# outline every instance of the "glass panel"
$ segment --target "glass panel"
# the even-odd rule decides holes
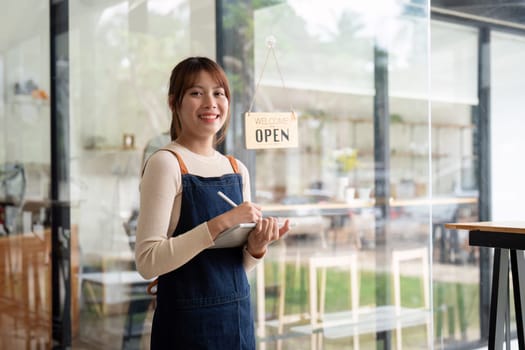
[[[176,62],[189,55],[203,55],[213,57],[215,53],[215,14],[213,1],[173,1],[149,0],[145,1],[114,1],[108,2],[70,1],[71,107],[71,169],[73,206],[71,216],[72,225],[78,228],[82,267],[80,317],[80,327],[74,337],[74,348],[137,348],[141,344],[149,347],[149,326],[151,322],[151,296],[146,294],[147,282],[135,271],[133,251],[138,207],[139,181],[143,161],[153,150],[170,142],[168,133],[171,114],[167,104],[167,91],[170,72]]]
[[[9,1],[2,3],[2,10],[9,14],[0,21],[0,270],[2,275],[0,282],[0,349],[28,348],[51,345],[51,266],[49,262],[51,242],[49,215],[50,157],[50,120],[49,9],[48,2]]]
[[[478,28],[429,20],[426,2],[375,1],[359,4],[331,0],[319,5],[297,1],[218,1],[221,23],[215,24],[215,1],[141,1],[70,1],[71,97],[72,269],[82,274],[72,276],[72,315],[74,348],[148,348],[152,311],[144,280],[135,271],[133,253],[140,173],[144,158],[167,141],[170,113],[166,103],[168,73],[176,62],[189,55],[215,56],[217,51],[233,85],[233,119],[225,150],[238,156],[251,170],[254,197],[269,215],[291,218],[295,224],[289,235],[271,248],[265,260],[250,276],[259,349],[305,349],[373,348],[384,338],[404,348],[429,348],[432,341],[442,347],[480,339],[479,299],[488,286],[480,284],[480,251],[468,245],[467,233],[444,229],[444,222],[478,220],[478,187],[491,189],[492,219],[509,220],[520,218],[519,206],[508,205],[521,194],[516,185],[522,166],[508,159],[521,146],[519,102],[525,87],[519,78],[525,43],[519,35],[493,31],[490,39],[491,101],[478,101],[478,64]],[[49,201],[50,173],[50,141],[49,2],[7,1],[1,7],[6,14],[0,23],[0,267],[4,276],[0,283],[0,348],[50,348],[51,316]],[[295,110],[299,119],[299,148],[251,151],[244,148],[243,116],[255,95],[254,110],[267,112]],[[476,129],[481,107],[491,106],[491,147],[492,172],[489,186],[477,179],[480,131]],[[519,23],[520,9],[490,4],[461,10]],[[276,37],[276,62],[268,55],[267,37]],[[429,318],[434,316],[434,339],[429,339]],[[429,290],[428,268],[432,268],[432,295]]]
[[[239,72],[237,66],[226,65],[233,81],[238,82],[240,106],[236,106],[233,116],[241,121],[251,102],[245,95],[251,84],[255,87],[255,110],[263,112],[285,112],[294,109],[299,121],[299,148],[242,151],[242,123],[234,120],[233,131],[237,137],[234,151],[254,167],[256,201],[262,204],[265,214],[291,218],[295,225],[285,239],[274,245],[253,276],[258,345],[262,349],[320,349],[381,346],[377,340],[392,335],[391,341],[405,346],[427,347],[430,341],[429,240],[429,159],[428,20],[424,7],[388,2],[379,12],[365,6],[331,1],[303,6],[301,2],[290,2],[252,9],[237,5],[226,6],[225,16],[242,13],[241,19],[229,21],[225,29],[225,58],[238,57],[248,71]],[[388,60],[388,85],[375,80],[375,68],[386,71],[375,58],[382,53]],[[388,109],[386,114],[373,107],[385,90]],[[276,39],[275,56],[268,54],[267,40],[271,35]],[[376,172],[379,156],[387,159],[386,171]],[[386,187],[386,202],[376,188],[377,184]],[[385,127],[387,132],[381,140],[374,139]],[[384,140],[386,144],[386,152],[376,152]],[[245,36],[253,26],[253,38]],[[408,84],[406,76],[409,72],[413,77]],[[253,18],[253,23],[246,23],[246,18]]]
[[[492,150],[492,177],[491,181],[492,193],[492,212],[494,220],[515,220],[521,218],[523,213],[519,206],[515,206],[516,198],[521,198],[525,192],[520,186],[516,186],[520,175],[525,170],[525,166],[513,158],[524,146],[523,135],[523,120],[521,112],[525,85],[522,78],[524,69],[522,64],[525,54],[525,39],[521,36],[495,32],[491,35],[491,60],[493,69],[491,74],[492,88],[491,108],[492,112],[491,134]]]
[[[468,232],[444,229],[444,224],[449,222],[478,220],[478,185],[476,179],[476,117],[475,112],[478,105],[477,78],[478,46],[478,30],[474,28],[436,21],[432,21],[431,33],[432,47],[431,55],[432,59],[432,179],[433,203],[432,210],[433,276],[435,340],[436,344],[442,344],[472,341],[479,339],[479,253],[477,248],[468,245]]]
[[[521,186],[516,185],[521,180],[518,174],[523,173],[525,167],[520,161],[516,162],[517,150],[521,150],[525,145],[523,138],[523,118],[520,112],[523,101],[525,84],[521,78],[523,74],[523,60],[525,56],[525,40],[522,36],[494,31],[491,35],[491,47],[490,58],[492,66],[491,75],[491,128],[492,174],[490,185],[492,190],[491,204],[492,220],[497,221],[504,221],[509,222],[522,220],[523,212],[516,203],[525,193]],[[516,321],[516,313],[519,306],[514,300],[510,299],[511,328],[514,333],[518,327]],[[511,296],[515,295],[514,288],[515,284],[510,283]],[[502,256],[507,253],[502,249]],[[518,251],[518,259],[520,255],[524,254]],[[516,346],[519,342],[515,340]]]

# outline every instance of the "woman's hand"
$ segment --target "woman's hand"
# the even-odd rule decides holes
[[[231,226],[233,226],[242,223],[258,222],[262,218],[262,214],[261,207],[251,202],[244,202],[239,205],[231,210],[225,213],[227,215],[231,215],[234,221]]]
[[[258,222],[262,217],[261,207],[251,202],[244,202],[236,207],[208,221],[208,228],[213,238],[214,239],[223,231],[238,224],[243,223]]]
[[[290,230],[290,223],[287,218],[281,228],[279,228],[279,224],[277,219],[273,217],[266,217],[268,218],[263,218],[257,222],[256,226],[250,233],[248,237],[247,248],[248,252],[255,258],[260,258],[265,255],[269,244],[279,239]]]

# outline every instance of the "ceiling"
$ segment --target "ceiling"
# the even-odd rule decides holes
[[[49,2],[45,1],[23,0],[7,0],[2,3],[2,13],[7,15],[2,16],[0,23],[0,53],[35,35],[37,33],[45,31],[49,31]],[[431,0],[431,4],[434,9],[443,9],[449,11],[459,12],[467,14],[520,25],[525,29],[525,0]],[[110,4],[120,2],[117,0],[69,0],[81,2],[83,6],[95,7],[106,6]],[[132,6],[147,0],[128,0]],[[55,2],[60,2],[60,0],[55,0]]]
[[[439,8],[451,11],[463,13],[474,16],[486,18],[493,21],[504,22],[525,26],[525,0],[431,0],[431,4],[433,8]]]

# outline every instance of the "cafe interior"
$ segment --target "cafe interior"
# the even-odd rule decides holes
[[[291,231],[270,246],[263,260],[249,274],[257,349],[485,349],[500,333],[493,331],[493,267],[495,246],[471,245],[468,229],[450,223],[525,221],[520,199],[525,197],[525,187],[520,185],[525,168],[517,153],[525,149],[523,107],[525,95],[525,2],[506,0],[373,0],[367,1],[235,0],[3,0],[0,33],[0,349],[149,349],[155,298],[145,292],[149,282],[136,271],[134,255],[142,167],[153,151],[169,143],[170,112],[167,102],[169,74],[176,63],[189,56],[208,56],[225,69],[232,89],[231,120],[225,141],[217,146],[221,153],[234,155],[250,172],[252,200],[262,206],[263,214],[293,221]],[[246,112],[293,114],[297,143],[250,147]],[[508,282],[504,337],[506,345],[522,346],[523,336],[521,309],[508,301],[519,292],[520,285]]]

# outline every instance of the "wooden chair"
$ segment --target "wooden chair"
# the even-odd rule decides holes
[[[311,338],[311,345],[312,349],[323,349],[322,339],[323,340],[322,328],[336,326],[342,321],[338,318],[332,319],[325,314],[326,286],[326,280],[327,268],[349,268],[350,296],[352,310],[350,314],[346,315],[354,322],[358,322],[359,294],[358,261],[356,253],[328,256],[314,256],[309,259],[309,285],[310,307],[310,323],[312,331]],[[357,333],[354,337],[354,349],[357,349],[359,345],[359,339]],[[320,270],[320,285],[318,282],[318,270]]]
[[[391,260],[393,284],[394,305],[360,306],[359,301],[358,259],[355,253],[338,256],[314,256],[310,258],[309,266],[310,294],[310,324],[292,327],[291,330],[303,334],[311,334],[311,350],[323,349],[323,338],[336,339],[353,337],[353,349],[359,349],[359,335],[395,330],[397,337],[397,348],[401,350],[402,336],[402,329],[418,325],[427,325],[427,347],[431,343],[430,318],[428,259],[428,249],[424,247],[416,249],[396,250],[392,252]],[[351,285],[351,309],[325,313],[326,272],[328,268],[349,269],[349,277]],[[423,288],[422,289],[424,304],[419,308],[411,308],[403,307],[401,303],[401,279],[400,269],[401,263],[415,259],[421,259]],[[318,275],[319,269],[321,278],[319,282]]]
[[[396,250],[392,252],[392,271],[395,303],[396,329],[397,349],[402,349],[402,338],[403,318],[406,315],[410,316],[412,324],[425,324],[427,333],[427,347],[431,348],[432,337],[430,317],[430,298],[429,255],[427,247],[425,247],[402,250]],[[420,310],[407,310],[402,307],[401,298],[401,288],[400,265],[403,262],[421,259],[421,268],[422,290],[423,304]]]

